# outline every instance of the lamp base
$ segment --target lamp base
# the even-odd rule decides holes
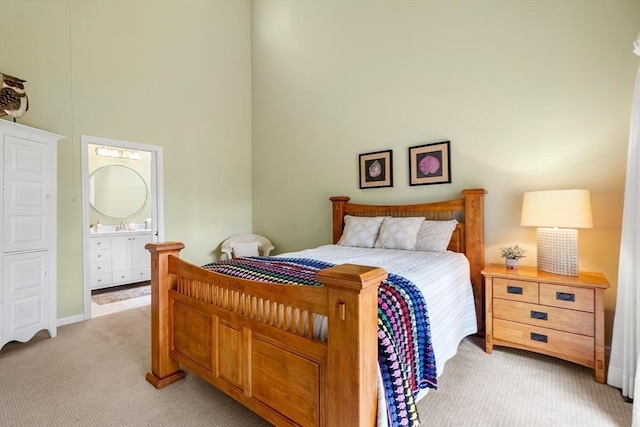
[[[537,268],[542,271],[556,274],[572,276],[578,276],[578,231],[574,229],[546,228],[537,228]]]

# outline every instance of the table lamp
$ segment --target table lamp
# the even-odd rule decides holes
[[[568,190],[534,191],[524,193],[521,220],[521,225],[537,227],[537,268],[542,271],[563,275],[578,276],[578,228],[593,228],[590,195],[589,190],[572,189]]]

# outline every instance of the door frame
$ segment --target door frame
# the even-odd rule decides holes
[[[88,148],[89,144],[102,145],[125,149],[151,152],[151,180],[149,192],[151,200],[151,242],[164,241],[164,217],[163,158],[163,148],[159,146],[137,143],[133,142],[86,135],[81,135],[82,183],[83,246],[83,256],[84,320],[90,319],[92,315],[91,310],[90,244],[89,217],[89,173]]]

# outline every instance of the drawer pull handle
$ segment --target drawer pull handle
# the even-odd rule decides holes
[[[547,343],[548,339],[549,338],[545,335],[532,332],[530,335],[531,335],[531,340],[534,341],[540,342]]]
[[[544,312],[532,311],[531,312],[531,318],[541,320],[548,320],[548,314]]]
[[[507,293],[511,294],[515,294],[522,295],[523,293],[523,288],[521,287],[511,286],[507,286]]]
[[[571,293],[560,292],[556,292],[556,299],[562,301],[576,302],[575,301],[575,294]]]

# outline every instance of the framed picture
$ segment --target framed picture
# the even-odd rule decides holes
[[[362,189],[370,188],[389,187],[393,187],[392,166],[392,150],[385,150],[376,152],[359,154],[359,165],[360,187]]]
[[[409,147],[409,162],[410,186],[447,183],[451,183],[450,160],[450,141],[441,142]]]

